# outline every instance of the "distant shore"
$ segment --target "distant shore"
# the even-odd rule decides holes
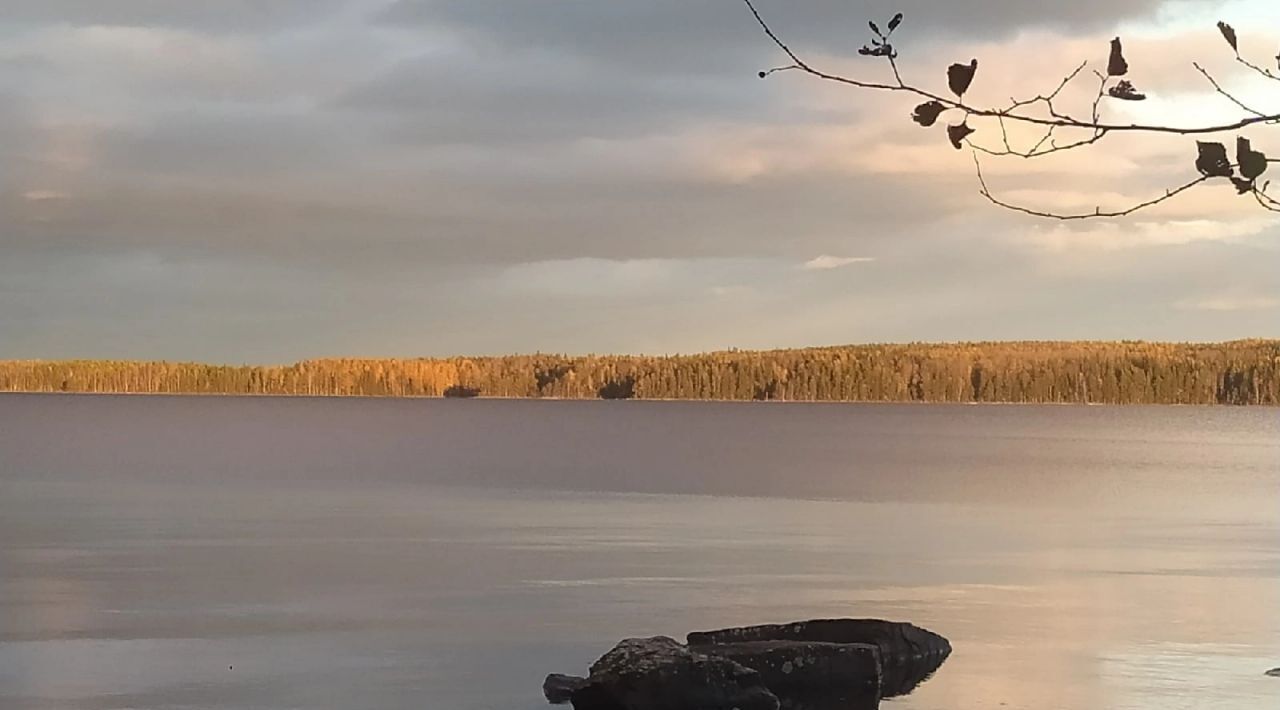
[[[557,403],[628,402],[641,403],[702,404],[729,404],[749,406],[792,405],[866,405],[976,407],[1156,407],[1280,406],[1280,402],[1243,405],[1222,405],[1214,403],[1117,403],[1095,402],[1014,402],[992,401],[946,402],[875,400],[796,400],[688,399],[635,397],[615,400],[596,397],[569,398],[563,397],[480,396],[469,398],[453,398],[435,395],[325,394],[184,392],[104,392],[32,391],[0,390],[0,396],[103,397],[128,397],[256,399],[392,400]]]
[[[192,363],[116,361],[0,361],[0,392],[395,397],[576,400],[864,402],[1051,404],[1183,404],[1274,405],[1280,403],[1280,340],[1242,340],[1221,343],[1083,342],[1034,342],[865,345],[762,351],[723,351],[692,355],[652,356],[603,355],[572,356],[547,354],[421,359],[324,359],[279,366],[233,366]]]

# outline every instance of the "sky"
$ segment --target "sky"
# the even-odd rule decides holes
[[[978,195],[971,151],[951,149],[942,130],[911,123],[912,98],[853,90],[787,71],[760,81],[755,73],[786,62],[739,0],[0,0],[0,359],[102,358],[272,363],[315,357],[405,357],[518,352],[665,353],[876,342],[1035,339],[1217,340],[1280,335],[1280,219],[1218,184],[1122,220],[1059,223],[1000,210]],[[1186,125],[1239,115],[1189,64],[1197,59],[1233,92],[1264,109],[1280,112],[1280,89],[1236,66],[1213,22],[1235,24],[1244,54],[1270,64],[1280,45],[1280,3],[1130,0],[1030,3],[1020,0],[758,0],[759,10],[791,45],[817,67],[875,81],[890,78],[883,61],[857,56],[869,36],[865,23],[905,12],[896,40],[905,79],[944,93],[948,63],[981,60],[968,99],[991,105],[1049,90],[1082,61],[1104,68],[1110,37],[1123,35],[1134,84],[1151,96],[1141,104],[1103,102],[1105,118]],[[1022,204],[1067,211],[1124,207],[1195,177],[1193,138],[1109,138],[1092,148],[1031,161],[989,159],[983,166],[993,192]],[[1245,130],[1258,149],[1280,144],[1274,125]],[[1087,114],[1087,81],[1065,91],[1063,100]],[[996,139],[991,126],[976,123],[975,141]]]

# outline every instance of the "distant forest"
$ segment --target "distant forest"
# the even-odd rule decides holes
[[[872,345],[765,351],[733,351],[671,356],[587,356],[535,355],[434,359],[339,359],[311,360],[285,366],[222,366],[186,363],[95,361],[0,361],[0,391],[38,392],[126,393],[555,398],[921,402],[1265,404],[1280,404],[1280,340],[1253,340],[1211,344],[1180,344],[1133,342],[1040,342]]]

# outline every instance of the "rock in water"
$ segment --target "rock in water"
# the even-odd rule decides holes
[[[727,658],[710,656],[694,651],[668,637],[625,639],[594,663],[584,684],[571,692],[570,699],[576,710],[779,710],[779,699],[764,685],[760,674]]]
[[[548,675],[544,681],[543,688],[544,695],[551,704],[562,704],[569,703],[574,692],[587,684],[587,679],[576,676],[552,673]]]
[[[781,697],[806,692],[866,694],[878,695],[881,675],[879,651],[875,646],[867,644],[848,644],[801,641],[776,640],[709,645],[697,648],[700,652],[729,659],[759,673],[766,687]]]
[[[888,698],[908,693],[935,671],[951,652],[950,643],[942,636],[907,623],[868,619],[822,619],[788,624],[751,626],[690,633],[688,639],[690,648],[701,653],[716,654],[715,648],[722,645],[772,641],[866,645],[876,647],[880,659],[879,685],[881,697]]]
[[[952,651],[947,639],[911,624],[865,619],[825,619],[778,625],[750,626],[689,634],[687,647],[667,637],[625,639],[593,664],[588,678],[552,674],[544,681],[544,693],[551,703],[571,702],[576,710],[875,710],[881,699],[905,694],[933,673]]]

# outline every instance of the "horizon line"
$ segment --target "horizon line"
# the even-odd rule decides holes
[[[659,353],[637,352],[600,352],[572,353],[564,351],[522,351],[482,354],[365,356],[357,355],[335,355],[307,357],[284,362],[258,363],[243,361],[237,363],[190,359],[110,358],[78,357],[46,358],[0,358],[0,364],[31,363],[122,363],[145,364],[180,364],[228,367],[287,367],[316,362],[355,361],[361,362],[394,361],[493,359],[531,357],[586,358],[676,358],[728,354],[759,354],[868,348],[940,347],[1034,345],[1048,346],[1119,345],[1196,346],[1202,347],[1269,344],[1280,346],[1280,337],[1246,337],[1223,340],[1078,339],[944,340],[883,341],[786,347],[758,348],[729,347],[718,349]]]

